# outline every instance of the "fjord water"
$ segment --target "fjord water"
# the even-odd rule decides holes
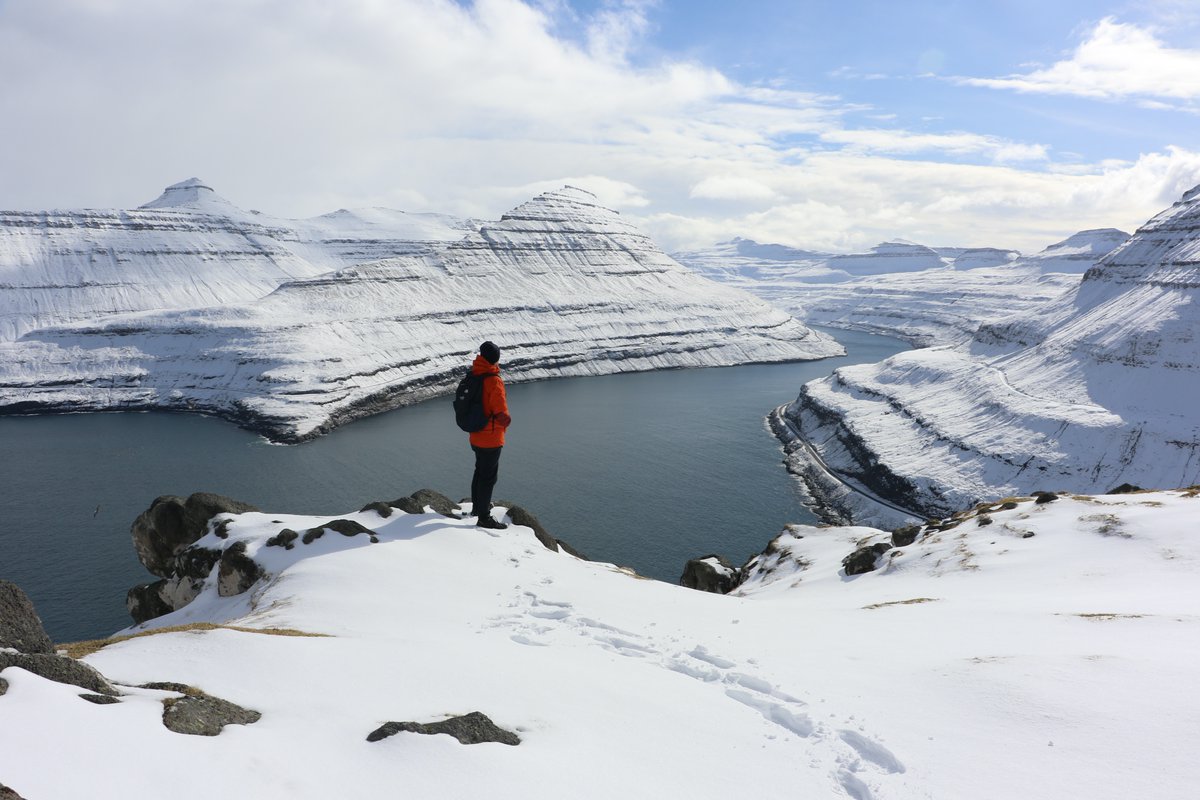
[[[320,439],[297,446],[277,446],[221,420],[185,414],[141,413],[0,417],[0,577],[15,582],[31,596],[53,640],[61,642],[104,636],[131,624],[123,606],[126,589],[153,579],[135,558],[129,526],[157,495],[211,491],[249,502],[268,512],[339,516],[376,500],[391,500],[426,486],[458,499],[468,495],[473,458],[464,434],[454,426],[448,399],[438,399],[352,423]],[[629,566],[646,576],[675,582],[688,558],[718,552],[738,563],[763,548],[785,523],[813,521],[782,464],[779,445],[763,424],[766,413],[795,397],[800,385],[845,364],[877,361],[908,347],[898,340],[851,331],[829,331],[845,345],[848,356],[811,362],[627,374],[510,385],[509,396],[514,421],[502,457],[496,499],[511,499],[532,511],[549,531],[592,558]]]

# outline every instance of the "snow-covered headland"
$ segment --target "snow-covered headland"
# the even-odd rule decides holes
[[[195,180],[169,188],[162,198],[141,211],[75,215],[9,215],[9,263],[2,272],[31,282],[0,293],[15,341],[0,342],[0,413],[134,409],[194,410],[220,415],[281,441],[304,441],[348,420],[445,393],[453,386],[480,340],[493,339],[503,346],[507,377],[518,380],[669,368],[813,359],[843,353],[839,344],[747,293],[703,278],[664,255],[648,237],[583,191],[569,187],[536,197],[494,222],[479,224],[455,220],[342,212],[307,221],[263,225],[252,212],[241,212]],[[41,232],[58,243],[43,252],[29,243]],[[63,308],[36,313],[50,300]]]
[[[842,255],[825,254],[737,239],[706,250],[673,254],[680,262],[713,279],[750,291],[808,323],[896,336],[920,347],[959,341],[973,333],[981,323],[1023,311],[1033,311],[1077,287],[1083,272],[1128,238],[1128,234],[1114,229],[1084,230],[1033,255],[997,248],[930,247],[903,241],[882,243],[866,254]]]
[[[56,683],[40,674],[71,665],[33,634],[13,638],[5,616],[0,631],[0,781],[32,800],[109,796],[308,798],[383,796],[532,798],[685,797],[941,798],[1188,797],[1200,776],[1190,752],[1200,708],[1194,664],[1200,656],[1200,542],[1194,527],[1200,496],[1196,490],[997,501],[921,529],[888,533],[874,529],[790,527],[747,564],[730,596],[691,591],[547,549],[527,526],[491,533],[426,508],[406,512],[381,505],[331,518],[248,512],[212,518],[191,547],[218,555],[192,602],[109,641],[70,650],[101,676],[76,666]],[[445,725],[459,735],[421,735],[476,711],[497,728],[459,719]]]
[[[1200,303],[1200,187],[1150,221],[1086,272],[1077,288],[1034,310],[982,322],[971,338],[957,344],[906,352],[876,364],[841,368],[828,378],[804,385],[796,402],[776,412],[774,426],[789,443],[790,465],[825,506],[855,520],[897,522],[896,510],[873,501],[878,497],[925,516],[940,516],[989,497],[1040,490],[1105,491],[1123,483],[1163,487],[1200,483],[1200,417],[1196,415],[1195,392],[1200,383]]]

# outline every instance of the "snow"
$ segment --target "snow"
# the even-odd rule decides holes
[[[1200,655],[1200,539],[1196,534],[1197,492],[1172,491],[1074,498],[989,511],[986,528],[977,515],[884,554],[878,571],[847,578],[840,560],[858,545],[888,538],[878,529],[790,527],[750,566],[750,579],[730,597],[696,592],[544,549],[526,527],[491,533],[436,514],[342,514],[375,530],[380,543],[333,533],[290,551],[264,545],[280,528],[311,528],[330,518],[249,513],[234,517],[224,542],[210,534],[198,544],[220,548],[242,540],[270,574],[243,596],[217,597],[214,577],[193,605],[141,627],[150,629],[202,620],[230,627],[162,633],[114,642],[85,660],[122,685],[177,680],[262,713],[261,721],[207,738],[173,734],[160,723],[165,692],[124,688],[120,703],[100,707],[77,699],[80,691],[9,667],[0,707],[0,774],[6,784],[38,800],[106,795],[168,794],[173,797],[366,797],[403,791],[413,797],[511,797],[716,796],[902,798],[955,797],[1190,797],[1200,769],[1189,753],[1200,712],[1194,664]],[[403,733],[374,744],[364,737],[387,720],[433,721],[475,709],[520,735],[521,745],[462,745],[451,738]],[[321,637],[269,635],[252,630],[293,629]]]
[[[1105,491],[1123,483],[1160,487],[1185,486],[1200,482],[1200,430],[1194,399],[1200,365],[1196,343],[1200,281],[1200,198],[1175,203],[1089,269],[1076,289],[1042,305],[1008,317],[985,319],[970,338],[949,345],[902,353],[878,364],[842,368],[829,378],[804,385],[797,401],[784,411],[791,429],[812,446],[791,451],[792,466],[818,498],[830,493],[843,515],[859,521],[895,520],[894,515],[844,495],[819,473],[849,476],[881,496],[917,513],[942,514],[987,497],[1045,489],[1087,492]]]
[[[69,411],[160,408],[211,412],[259,430],[276,440],[300,441],[355,418],[450,392],[480,341],[495,340],[504,348],[506,379],[519,380],[669,368],[804,360],[842,354],[841,345],[745,292],[701,278],[669,258],[644,234],[582,189],[567,188],[541,195],[452,242],[425,242],[410,253],[286,280],[264,296],[204,307],[103,315],[88,310],[86,320],[38,328],[14,342],[0,342],[0,411]],[[337,212],[303,227],[310,250],[318,229],[354,231],[388,221],[388,213]],[[337,249],[340,241],[322,237],[320,247]],[[439,228],[445,220],[435,216],[421,222]],[[237,269],[222,256],[221,274]],[[203,191],[192,184],[180,191]]]
[[[1081,231],[1030,256],[1002,248],[928,247],[901,240],[879,245],[866,254],[835,256],[736,239],[706,250],[675,254],[682,263],[710,277],[757,294],[808,323],[892,335],[920,346],[954,343],[971,335],[981,323],[1024,311],[1033,311],[1077,288],[1082,274],[1102,257],[1128,239],[1128,234],[1114,229]]]

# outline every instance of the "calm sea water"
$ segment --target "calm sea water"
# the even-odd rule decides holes
[[[464,435],[454,425],[448,399],[440,399],[355,422],[315,441],[291,447],[275,446],[222,420],[182,414],[134,413],[0,418],[0,577],[15,582],[31,596],[51,637],[60,642],[104,636],[131,624],[123,606],[127,588],[153,579],[135,558],[129,526],[157,495],[211,491],[249,502],[269,512],[336,515],[429,486],[457,499],[468,496],[473,457]],[[781,449],[763,423],[769,410],[794,398],[801,384],[849,363],[874,362],[907,348],[902,341],[855,332],[831,331],[848,349],[847,357],[794,364],[671,371],[556,380],[508,387],[513,423],[501,461],[496,498],[517,501],[538,516],[547,529],[592,558],[627,565],[648,576],[676,582],[688,558],[717,551],[739,563],[762,548],[787,522],[813,521],[781,463]]]

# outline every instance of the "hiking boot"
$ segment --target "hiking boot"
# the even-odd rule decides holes
[[[480,515],[476,523],[477,527],[495,530],[503,530],[507,529],[508,525],[494,520],[490,515]]]

